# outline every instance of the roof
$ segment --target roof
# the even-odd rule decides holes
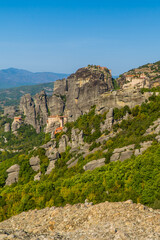
[[[62,130],[64,128],[62,127],[58,127],[58,129],[57,127],[55,131]]]
[[[134,77],[134,75],[126,75],[126,77]]]
[[[58,118],[56,117],[61,118],[67,118],[67,116],[63,116],[55,115],[54,116],[50,116],[47,118]]]
[[[23,119],[20,117],[14,117],[14,119]]]

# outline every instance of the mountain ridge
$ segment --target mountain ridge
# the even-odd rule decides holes
[[[0,70],[0,89],[2,89],[16,87],[28,85],[33,85],[37,84],[44,83],[52,82],[56,80],[65,78],[69,75],[64,73],[45,72],[32,72],[27,70],[14,68],[7,68],[9,69],[4,69]]]

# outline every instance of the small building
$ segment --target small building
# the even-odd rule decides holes
[[[63,127],[60,127],[56,128],[56,129],[54,133],[54,135],[55,135],[60,132],[63,131]]]
[[[133,75],[126,75],[126,81],[131,81],[132,79],[132,78],[136,77]]]
[[[145,74],[143,73],[141,74],[140,75],[140,79],[146,79],[147,78]]]
[[[14,122],[21,123],[22,121],[22,117],[20,116],[16,117],[14,117]]]
[[[47,122],[48,126],[49,125],[55,122],[59,122],[60,123],[60,127],[63,127],[67,122],[67,117],[66,116],[62,116],[57,115],[53,116],[49,116]]]

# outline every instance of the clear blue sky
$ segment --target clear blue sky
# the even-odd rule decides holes
[[[97,64],[111,68],[114,75],[119,74],[132,68],[146,63],[160,60],[160,0],[98,0],[100,1],[80,0],[0,0],[0,69],[11,67],[21,68],[33,71],[48,71],[70,73],[81,67],[91,64]]]

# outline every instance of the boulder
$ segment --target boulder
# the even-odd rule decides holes
[[[93,170],[98,167],[101,167],[105,165],[105,158],[101,158],[103,159],[94,160],[88,163],[84,166],[83,165],[83,169],[86,171],[89,170]]]
[[[16,165],[13,165],[5,171],[8,173],[18,172],[20,170],[20,166],[18,164],[14,164]]]
[[[34,176],[34,181],[40,181],[41,173],[40,171],[39,173]]]
[[[4,126],[4,132],[10,132],[11,128],[10,123],[6,123]]]
[[[33,170],[37,172],[38,171],[40,170],[40,160],[38,156],[34,157],[31,157],[29,161],[30,164]]]
[[[14,164],[16,165],[12,165],[9,169],[8,168],[6,172],[8,173],[8,176],[6,180],[6,185],[10,185],[14,183],[18,182],[19,173],[20,167],[18,164]]]

